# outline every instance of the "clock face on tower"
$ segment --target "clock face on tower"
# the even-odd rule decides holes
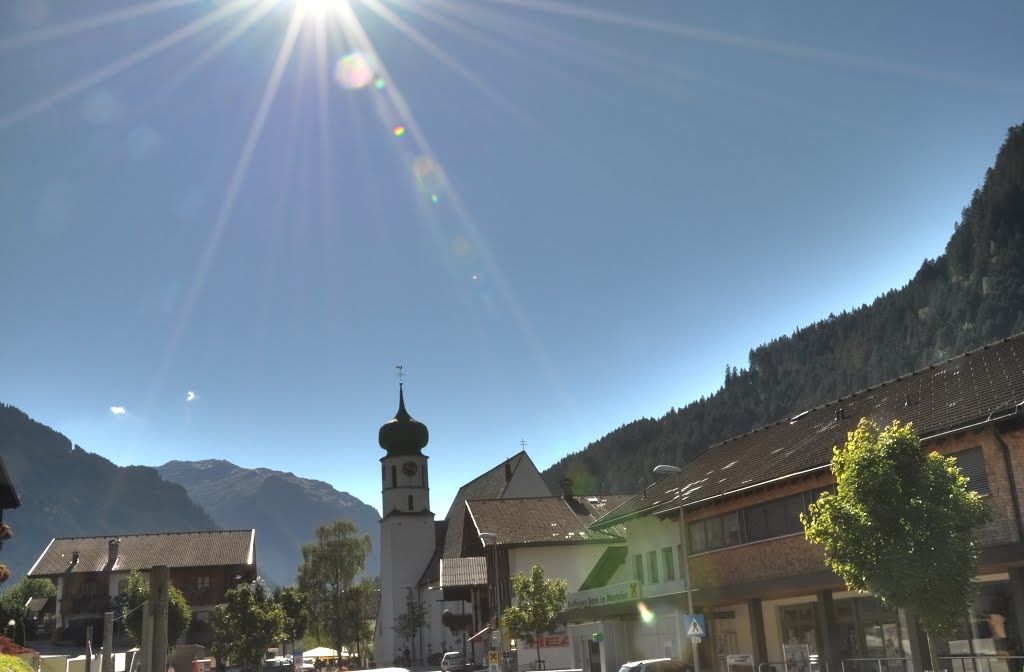
[[[406,461],[402,466],[402,473],[408,477],[414,477],[418,472],[418,466],[416,462],[410,461]]]

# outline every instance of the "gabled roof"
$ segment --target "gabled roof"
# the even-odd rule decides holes
[[[42,577],[68,573],[145,570],[158,565],[165,565],[171,568],[251,565],[254,561],[254,544],[255,530],[222,531],[180,532],[83,537],[54,538],[30,570],[28,576]],[[109,541],[119,539],[117,557],[112,566],[109,561]],[[78,553],[78,561],[73,563],[74,553]]]
[[[0,458],[0,510],[18,508],[20,505],[20,499],[5,467],[2,458]]]
[[[502,497],[516,472],[522,465],[529,463],[532,467],[532,462],[524,450],[520,452],[477,477],[460,488],[455,497],[445,519],[447,528],[444,546],[443,557],[459,557],[462,553],[463,520],[466,502],[472,500],[481,500],[498,499]]]
[[[683,500],[690,506],[805,473],[829,467],[834,446],[843,445],[863,416],[884,427],[895,420],[912,423],[922,439],[996,419],[1024,416],[1024,333],[783,419],[765,427],[711,446],[707,451],[682,468]],[[595,529],[603,529],[637,516],[679,509],[675,475],[660,480],[596,522]]]
[[[555,496],[472,501],[467,502],[468,511],[478,531],[493,533],[499,546],[572,544],[577,543],[606,543],[623,540],[613,529],[602,531],[590,529],[591,525],[604,515],[629,499],[627,495],[609,495],[605,496],[573,497]]]
[[[441,578],[441,571],[440,562],[444,548],[444,542],[447,528],[446,521],[435,521],[435,538],[434,551],[432,556],[428,562],[417,584],[419,586],[428,586],[440,582]]]
[[[440,563],[440,587],[445,588],[455,588],[487,585],[488,581],[487,574],[487,562],[485,557],[478,557],[452,558],[441,558]]]

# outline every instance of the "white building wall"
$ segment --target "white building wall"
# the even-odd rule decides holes
[[[604,544],[572,544],[557,546],[532,546],[509,549],[509,570],[513,575],[518,573],[529,574],[537,563],[544,569],[546,578],[561,578],[566,580],[569,592],[576,592],[608,546]],[[580,664],[575,659],[571,634],[564,626],[543,639],[540,653],[547,669],[562,669],[576,667]],[[525,641],[517,642],[521,666],[537,659],[537,647],[526,645]]]

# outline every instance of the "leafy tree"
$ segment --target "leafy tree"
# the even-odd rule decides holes
[[[220,660],[230,660],[232,664],[240,665],[243,670],[262,661],[268,648],[285,637],[286,618],[285,611],[274,599],[260,578],[250,584],[245,584],[228,591],[225,596],[225,603],[215,609],[211,623],[214,634],[212,651]]]
[[[371,579],[364,579],[345,592],[343,602],[342,619],[344,626],[344,643],[350,650],[354,650],[358,658],[362,661],[364,654],[368,653],[369,645],[373,638],[373,624],[376,617],[375,608],[378,599],[378,590],[375,582]]]
[[[406,587],[407,593],[405,607],[405,611],[397,616],[393,628],[403,639],[410,640],[415,664],[416,639],[417,635],[426,623],[427,611],[425,603],[416,599],[416,595],[411,587]]]
[[[533,566],[530,575],[519,573],[511,577],[511,584],[516,603],[504,611],[503,618],[506,629],[518,638],[524,638],[531,644],[536,642],[538,667],[541,660],[541,635],[553,631],[557,624],[555,618],[564,607],[567,594],[567,582],[560,578],[546,579],[543,568],[538,564]]]
[[[351,589],[357,575],[363,571],[371,548],[369,535],[359,535],[353,522],[343,520],[321,526],[316,531],[316,541],[302,547],[303,562],[298,569],[298,588],[308,596],[309,628],[316,634],[332,642],[339,655],[346,641],[346,626],[344,616],[346,591]]]
[[[284,631],[291,644],[291,650],[294,651],[295,641],[302,639],[305,635],[308,620],[307,595],[293,587],[275,590],[274,597],[283,610],[285,617]]]
[[[801,516],[807,540],[823,545],[827,564],[841,577],[850,589],[872,593],[888,606],[908,610],[919,618],[928,638],[929,654],[934,667],[938,660],[932,636],[949,634],[963,620],[971,601],[979,551],[973,532],[990,517],[988,508],[968,485],[953,459],[922,451],[919,439],[911,424],[901,425],[898,421],[884,429],[863,418],[843,449],[836,447],[831,468],[836,480],[836,494],[827,493],[809,507],[809,516]]]
[[[18,644],[23,644],[26,639],[31,639],[35,634],[35,624],[30,612],[26,605],[29,599],[40,597],[53,597],[56,593],[56,587],[50,580],[24,577],[19,582],[0,594],[0,623],[6,624],[14,619],[15,623],[13,635],[15,640]]]
[[[125,630],[137,646],[141,646],[142,640],[143,606],[149,599],[149,582],[140,572],[132,570],[128,575],[125,588],[115,600],[115,610],[121,617]],[[168,590],[168,644],[169,650],[177,644],[187,631],[192,617],[190,608],[186,599],[181,591],[172,585]]]

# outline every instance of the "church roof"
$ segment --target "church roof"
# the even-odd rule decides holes
[[[487,585],[488,581],[487,570],[487,561],[485,557],[475,556],[463,558],[441,558],[440,563],[440,587],[445,588],[460,588]]]
[[[508,485],[519,468],[528,463],[532,466],[532,462],[525,451],[520,452],[477,477],[460,488],[455,497],[445,519],[447,527],[442,558],[461,557],[463,544],[463,525],[466,509],[466,501],[498,499],[503,497]]]
[[[706,452],[682,467],[683,499],[687,506],[738,494],[774,481],[829,468],[834,446],[846,444],[847,434],[855,429],[861,417],[870,419],[882,427],[896,420],[911,422],[922,439],[996,420],[1024,419],[1024,332],[984,347],[775,422],[767,426],[711,446]],[[654,484],[599,520],[594,527],[602,529],[639,516],[678,510],[676,476],[669,476]]]
[[[621,530],[590,530],[591,524],[632,497],[628,495],[605,495],[601,496],[554,496],[471,501],[466,504],[477,530],[495,534],[498,546],[544,545],[586,543],[605,543],[622,541]]]

